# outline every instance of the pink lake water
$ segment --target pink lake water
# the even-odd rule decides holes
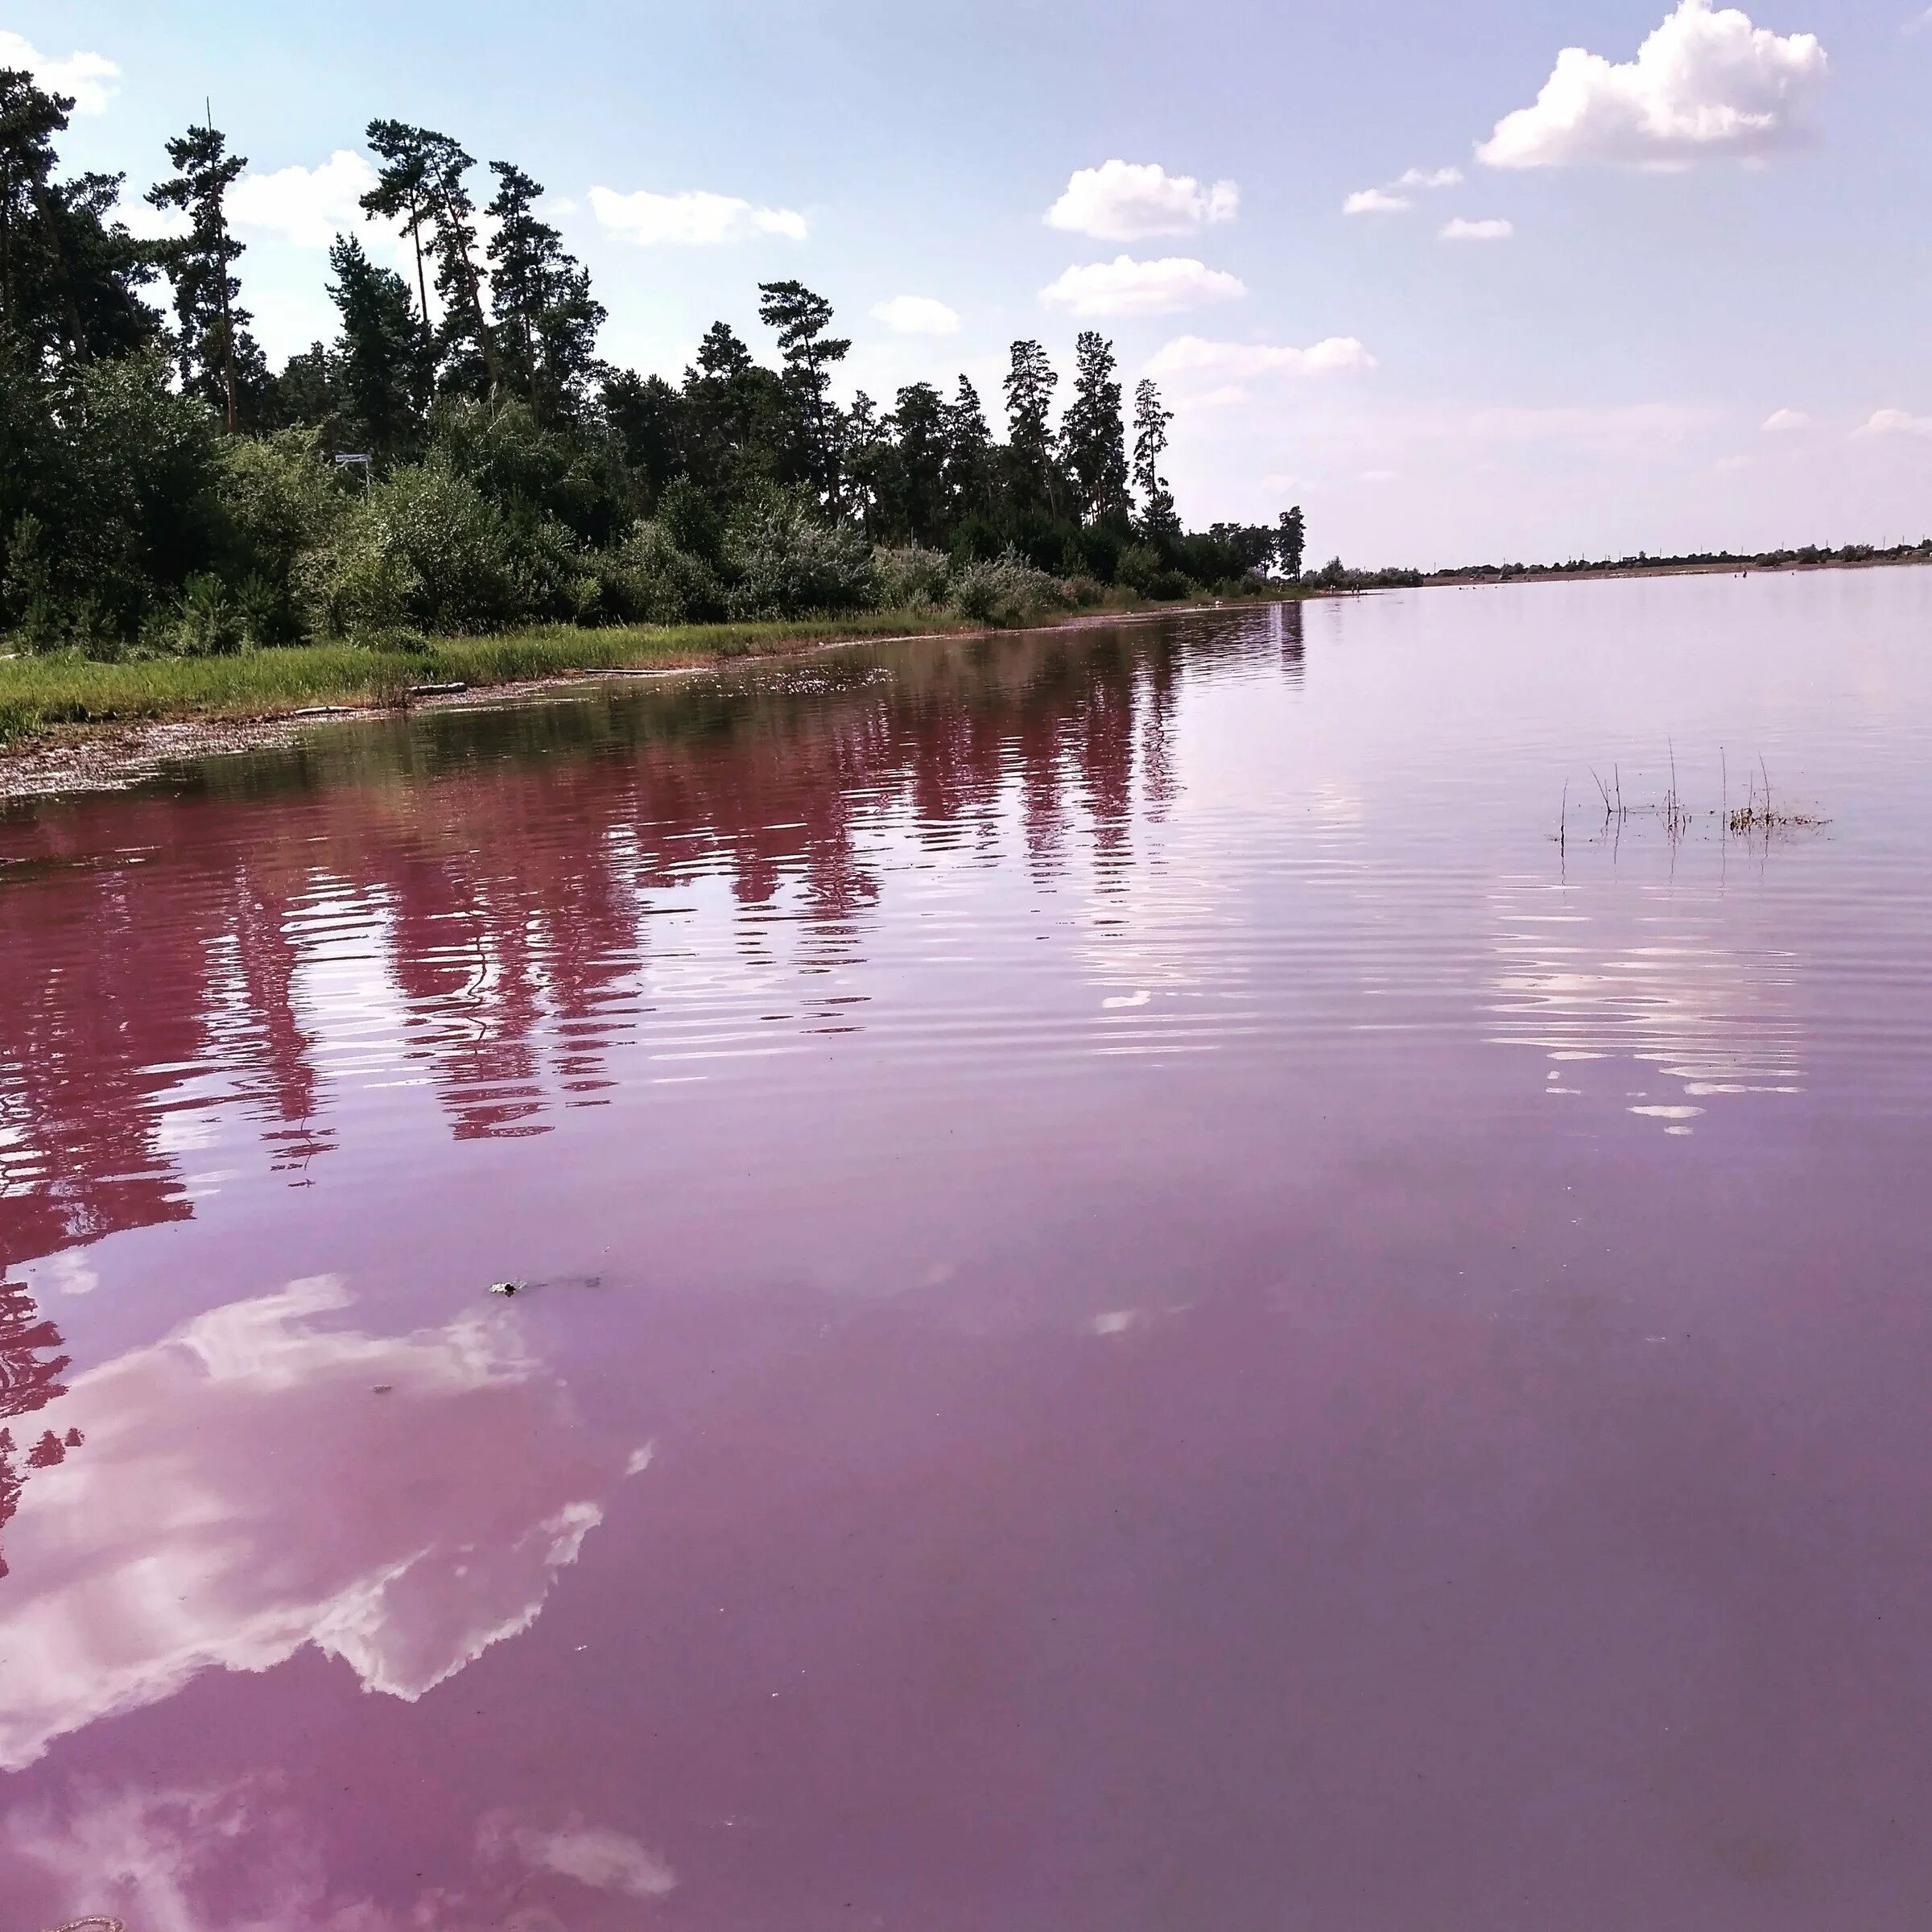
[[[321,730],[295,751],[215,762],[130,796],[43,803],[0,822],[0,1922],[14,1932],[111,1913],[134,1932],[1889,1932],[1932,1923],[1932,574],[1872,572],[1430,591],[1063,634],[863,649],[529,704]],[[1819,826],[1728,836],[1746,776]],[[1674,761],[1689,825],[1605,817],[1591,768],[1636,808],[1663,799]]]

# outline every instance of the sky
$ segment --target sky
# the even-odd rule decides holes
[[[1922,215],[1932,184],[1932,10],[1894,0],[687,0],[678,6],[601,0],[332,0],[307,7],[230,0],[0,0],[0,64],[28,65],[80,102],[64,151],[72,165],[127,171],[130,203],[164,171],[163,140],[212,109],[250,168],[233,196],[246,299],[274,361],[332,331],[324,250],[369,176],[363,129],[378,115],[427,125],[530,172],[610,313],[601,348],[613,362],[676,376],[719,316],[770,357],[755,284],[795,276],[829,297],[853,343],[845,383],[888,401],[902,383],[970,375],[993,405],[1013,338],[1038,336],[1066,370],[1080,328],[1108,335],[1129,383],[1152,374],[1176,415],[1167,469],[1187,521],[1261,520],[1303,504],[1315,558],[1415,565],[1917,539],[1932,532],[1932,270]]]

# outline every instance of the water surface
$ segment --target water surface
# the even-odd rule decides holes
[[[866,649],[540,704],[321,730],[296,751],[216,762],[132,797],[38,804],[0,827],[0,1900],[23,1931],[110,1911],[138,1932],[628,1932],[634,1927],[1709,1932],[1923,1926],[1932,1916],[1932,573],[1893,571],[1443,590],[1054,634]],[[1728,836],[1746,775],[1820,827]],[[1689,825],[1606,815],[1591,769],[1636,809],[1663,799],[1674,766]]]

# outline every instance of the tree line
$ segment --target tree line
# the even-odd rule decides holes
[[[248,163],[208,124],[166,143],[168,171],[146,195],[178,230],[162,241],[137,237],[118,217],[124,175],[62,171],[57,148],[74,105],[20,72],[0,70],[0,625],[25,648],[212,652],[334,636],[363,640],[546,621],[667,622],[944,603],[993,622],[1100,598],[1109,588],[1158,599],[1302,574],[1304,532],[1298,508],[1270,525],[1184,529],[1162,469],[1173,417],[1150,380],[1127,397],[1113,345],[1093,330],[1079,335],[1069,395],[1040,341],[1012,345],[999,436],[972,382],[907,384],[887,406],[861,392],[843,406],[834,386],[850,348],[827,300],[795,279],[759,284],[757,319],[775,338],[775,365],[761,361],[729,321],[712,324],[679,380],[613,367],[597,351],[606,310],[542,207],[543,186],[513,163],[477,160],[448,134],[386,119],[366,130],[378,171],[361,208],[404,238],[404,274],[380,264],[354,233],[338,236],[327,257],[336,333],[272,370],[254,333],[227,199]]]

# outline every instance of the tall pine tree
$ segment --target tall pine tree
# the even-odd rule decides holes
[[[1058,493],[1051,411],[1058,378],[1040,342],[1025,339],[1011,345],[1009,372],[1003,383],[1009,422],[1006,449],[1007,485],[1018,508],[1042,513],[1053,508]]]
[[[1080,514],[1090,523],[1125,522],[1128,514],[1128,469],[1122,417],[1122,390],[1113,346],[1096,331],[1084,331],[1076,338],[1076,367],[1073,395],[1061,429],[1067,468],[1072,481]]]
[[[1158,389],[1151,378],[1142,378],[1136,390],[1133,468],[1134,485],[1141,495],[1141,527],[1149,536],[1166,537],[1179,534],[1179,524],[1174,499],[1161,468],[1174,415],[1164,407]]]
[[[852,343],[829,335],[832,312],[829,303],[795,280],[759,284],[761,320],[778,332],[786,390],[792,401],[802,442],[804,473],[835,518],[840,511],[840,485],[838,425],[829,394],[832,369],[848,354]]]
[[[356,237],[338,237],[329,252],[333,280],[328,291],[342,318],[334,371],[349,431],[361,448],[387,462],[413,451],[420,439],[429,380],[424,337],[402,277],[373,263]]]
[[[535,212],[543,191],[540,184],[514,165],[498,162],[489,164],[500,185],[486,212],[497,225],[489,246],[494,319],[506,381],[530,402],[539,420],[551,424],[578,418],[588,402],[590,386],[598,371],[595,340],[607,313],[592,295],[588,273],[564,248],[559,232]]]
[[[178,353],[183,387],[220,409],[230,436],[270,393],[272,381],[262,353],[249,332],[250,313],[237,304],[240,284],[232,270],[245,248],[229,232],[225,209],[227,192],[247,165],[246,157],[228,154],[225,135],[210,125],[202,125],[166,143],[166,152],[177,174],[150,189],[146,199],[159,209],[179,211],[188,217],[188,233],[159,251],[174,286]]]

